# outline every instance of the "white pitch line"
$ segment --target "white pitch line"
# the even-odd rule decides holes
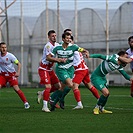
[[[125,108],[113,107],[105,107],[109,109],[122,110],[127,110],[132,111],[133,109],[131,108]],[[90,106],[84,105],[84,107],[89,108],[94,108],[94,106]],[[75,107],[77,105],[64,105],[70,107]]]

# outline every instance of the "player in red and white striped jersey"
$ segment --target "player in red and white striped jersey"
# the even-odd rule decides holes
[[[128,39],[128,43],[130,47],[126,52],[127,52],[129,57],[133,60],[133,35],[132,37],[131,35]],[[133,98],[133,83],[132,81],[131,88],[131,95]],[[131,60],[130,65],[132,71],[133,73],[133,61],[132,62]]]
[[[128,43],[130,47],[131,48],[127,49],[126,53],[127,53],[129,58],[127,58],[119,57],[119,59],[125,63],[130,63],[130,66],[133,73],[133,36],[130,36],[128,39]],[[133,81],[131,84],[131,95],[133,98]]]
[[[77,106],[74,108],[72,109],[82,109],[83,107],[81,100],[80,92],[78,88],[81,82],[83,82],[85,85],[92,93],[98,100],[100,96],[97,90],[91,83],[89,74],[89,70],[84,60],[82,53],[81,53],[77,51],[75,53],[74,51],[74,56],[73,65],[75,69],[73,80],[73,84],[75,89],[73,90],[75,98],[77,102]]]
[[[50,30],[48,33],[49,42],[44,46],[43,52],[43,56],[41,61],[40,64],[38,71],[40,78],[40,84],[45,85],[45,91],[43,91],[41,92],[43,96],[43,106],[42,111],[46,112],[50,112],[49,108],[48,107],[48,103],[50,95],[51,89],[53,89],[53,88],[57,90],[57,89],[59,90],[61,89],[61,85],[58,78],[53,70],[53,67],[54,63],[50,61],[47,60],[47,57],[51,52],[55,46],[59,45],[60,44],[56,43],[56,34],[54,30]],[[62,59],[58,58],[54,58],[55,60],[55,62],[62,62]]]

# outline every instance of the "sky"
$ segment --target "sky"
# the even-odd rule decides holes
[[[59,1],[59,9],[64,10],[74,10],[75,8],[75,1],[77,1],[77,9],[79,10],[84,8],[101,9],[106,9],[106,0],[47,0],[48,8],[53,9],[57,9],[57,1]],[[8,13],[11,14],[20,14],[20,3],[21,1],[23,2],[23,6],[24,14],[28,16],[38,16],[42,11],[46,9],[46,0],[17,0],[8,10]],[[107,0],[108,2],[108,8],[111,9],[116,9],[120,7],[124,2],[133,2],[133,0]],[[3,8],[4,8],[4,1],[6,0],[0,0],[0,3]],[[9,5],[13,0],[7,0],[7,5]]]

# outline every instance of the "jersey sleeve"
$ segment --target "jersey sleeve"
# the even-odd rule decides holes
[[[54,47],[54,48],[51,52],[52,55],[55,56],[57,51],[58,46]]]
[[[115,54],[111,55],[107,55],[106,60],[109,62],[111,62],[115,64],[118,64],[118,59],[119,55]]]
[[[44,47],[44,51],[46,55],[49,55],[51,52],[51,46],[48,44],[47,43]]]
[[[122,68],[118,70],[123,76],[124,78],[130,81],[130,77],[131,78],[123,69],[124,68]]]
[[[79,47],[80,48],[77,44],[72,44],[74,45],[70,45],[70,46],[73,50],[74,51],[78,51]]]
[[[100,54],[90,54],[90,58],[99,58],[105,60],[106,60],[106,58],[107,56]]]
[[[128,58],[131,58],[133,62],[133,55],[132,55]]]
[[[10,54],[11,59],[10,57],[12,63],[17,64],[18,64],[19,61],[18,60],[13,54]]]

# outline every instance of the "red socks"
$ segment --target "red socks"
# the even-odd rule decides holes
[[[21,90],[20,90],[16,91],[16,92],[24,103],[27,102],[26,98],[24,94]]]
[[[57,88],[53,85],[52,86],[52,87],[50,91],[50,93],[55,91],[59,89]]]
[[[133,93],[133,82],[132,80],[131,87],[131,93]]]
[[[43,100],[48,101],[50,96],[50,92],[51,88],[46,88],[43,94]]]
[[[81,101],[80,90],[79,89],[75,89],[73,90],[74,96],[77,102]]]
[[[93,87],[90,88],[90,90],[94,96],[98,99],[100,98],[100,96],[97,89],[93,86]]]

